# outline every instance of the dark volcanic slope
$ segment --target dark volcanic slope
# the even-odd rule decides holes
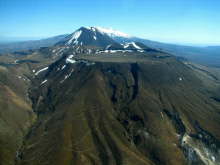
[[[121,53],[111,54],[107,53],[102,55],[84,56],[72,57],[74,56],[65,56],[61,59],[50,66],[47,72],[38,75],[32,87],[31,97],[33,101],[33,106],[34,110],[38,115],[38,119],[25,139],[25,141],[21,151],[21,155],[16,164],[29,165],[68,165],[72,164],[77,165],[120,165],[124,164],[129,165],[156,165],[213,164],[219,164],[220,160],[219,150],[220,146],[220,102],[211,98],[212,93],[207,91],[204,82],[196,75],[194,70],[171,56],[165,54],[141,53],[137,54],[131,53]]]

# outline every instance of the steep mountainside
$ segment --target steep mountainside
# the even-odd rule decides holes
[[[26,68],[28,66],[16,67],[17,68],[11,67],[5,67],[0,65],[0,165],[9,165],[14,164],[14,161],[23,142],[23,138],[32,124],[35,119],[35,115],[32,110],[31,103],[27,95],[28,91],[28,87],[30,83],[29,77],[25,73],[22,68]],[[24,74],[20,74],[23,72]]]
[[[38,115],[38,119],[26,138],[17,163],[30,165],[47,164],[61,165],[68,164],[115,164],[119,165],[124,164],[150,164],[168,165],[185,164],[214,164],[218,165],[220,160],[219,150],[220,146],[220,134],[219,130],[220,118],[220,104],[218,98],[213,91],[218,89],[219,80],[209,79],[216,87],[208,90],[204,75],[198,71],[167,54],[151,52],[145,53],[117,52],[119,53],[104,53],[100,55],[68,55],[49,66],[48,70],[39,74],[32,87],[31,94],[34,111]]]
[[[140,42],[131,41],[118,43],[110,37],[130,37],[116,31],[108,31],[98,28],[86,28],[82,27],[53,46],[39,49],[35,51],[29,51],[24,55],[14,54],[6,57],[0,55],[0,164],[5,165],[92,165],[212,165],[220,165],[220,70],[194,64],[181,58],[177,58],[169,53],[151,47]]]

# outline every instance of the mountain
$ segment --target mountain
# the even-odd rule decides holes
[[[37,74],[31,86],[30,97],[33,103],[33,110],[38,116],[28,135],[24,139],[24,144],[19,152],[20,156],[16,164],[50,164],[57,165],[74,164],[78,165],[105,164],[151,165],[161,165],[165,164],[174,165],[198,164],[203,165],[213,164],[218,165],[219,159],[220,141],[219,126],[220,116],[219,111],[220,107],[219,96],[215,92],[219,87],[219,78],[213,78],[211,73],[194,68],[189,64],[184,64],[173,56],[162,53],[148,52],[141,53],[135,52],[119,52],[115,53],[109,53],[86,55],[82,54],[72,55],[66,55]]]
[[[158,51],[155,49],[153,50],[152,48],[148,47],[142,43],[138,42],[124,43],[119,43],[112,38],[111,37],[116,35],[121,36],[126,36],[126,35],[117,31],[111,31],[102,29],[104,28],[88,27],[81,27],[73,33],[69,35],[62,40],[56,44],[55,43],[54,49],[51,50],[53,53],[60,52],[61,49],[62,54],[69,53],[75,54],[78,53],[93,54],[106,52],[106,53],[110,52],[113,53],[121,51],[122,52],[129,51],[131,52],[136,51],[140,52],[149,51]]]
[[[156,49],[140,42],[130,41],[117,42],[107,34],[93,27],[89,28],[82,27],[64,38],[55,45],[34,50],[25,55],[16,55],[0,56],[0,164],[5,165],[67,165],[71,164],[78,165],[125,165],[219,165],[220,159],[220,69],[202,66],[182,59],[162,50]]]
[[[38,40],[28,41],[17,42],[7,43],[0,43],[0,53],[4,54],[5,53],[9,53],[17,51],[26,51],[32,49],[39,49],[41,47],[46,47],[51,46],[55,44],[67,36],[67,34],[63,34],[65,35],[54,36],[54,37]]]
[[[107,35],[104,33],[102,33],[97,29],[93,27],[89,28],[82,27],[73,33],[67,36],[65,39],[55,45],[61,45],[76,46],[85,46],[98,47],[103,48],[109,46],[107,45],[115,44],[119,44]]]
[[[187,46],[172,44],[165,43],[153,41],[132,36],[116,30],[106,28],[98,27],[92,27],[97,31],[98,31],[103,34],[105,34],[112,38],[114,40],[120,43],[129,42],[137,42],[142,43],[149,46],[150,47],[156,49],[160,49],[167,52],[174,54],[174,55],[183,57],[189,59],[189,60],[200,64],[212,66],[216,67],[220,67],[220,56],[219,54],[220,50],[220,46],[199,47]],[[4,44],[0,44],[0,53],[10,53],[16,51],[25,51],[29,49],[36,49],[42,47],[48,47],[52,46],[57,43],[63,41],[63,40],[67,35],[60,35],[62,36],[58,36],[47,39],[35,41],[31,41],[12,43]],[[91,29],[91,26],[86,29]]]

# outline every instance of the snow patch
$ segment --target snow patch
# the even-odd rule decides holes
[[[215,162],[215,157],[213,156],[211,156],[212,161]]]
[[[88,54],[91,54],[92,52],[92,50],[90,49],[88,49]]]
[[[134,52],[131,50],[103,50],[105,51],[100,51],[96,52],[96,54],[105,53],[115,53],[119,52],[123,53],[130,52]]]
[[[133,47],[137,49],[142,50],[142,48],[138,46],[135,42],[130,42],[132,43],[126,43],[124,46],[123,44],[124,48],[127,48],[132,45]]]
[[[61,70],[65,69],[66,65],[63,65],[61,69]]]
[[[73,63],[71,64],[76,63],[76,60],[72,59],[74,56],[75,55],[69,55],[66,60],[66,63]]]
[[[132,45],[137,49],[142,49],[142,48],[138,46],[135,42],[132,42]]]
[[[48,81],[46,80],[43,81],[43,83],[42,81],[40,85],[42,85]]]
[[[44,68],[40,70],[35,73],[36,76],[40,73],[47,70],[49,68],[47,67]]]
[[[124,48],[128,48],[130,46],[129,42],[128,44],[124,45]]]
[[[71,39],[66,43],[69,45],[74,41],[72,40],[76,40],[73,42],[77,44],[79,42],[77,41],[80,36],[82,33],[81,29],[80,31],[77,31],[73,33]]]
[[[87,30],[91,30],[91,28],[89,27],[83,27],[87,29]]]
[[[106,49],[109,49],[112,45],[111,44],[107,46]]]

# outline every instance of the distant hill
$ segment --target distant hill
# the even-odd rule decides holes
[[[51,46],[63,39],[68,35],[66,34],[62,35],[60,35],[44,39],[38,40],[34,40],[18,42],[4,43],[0,43],[0,53],[8,53],[16,51],[23,51],[31,49],[37,49],[41,47],[46,47]]]
[[[114,37],[115,40],[122,43],[125,42],[132,42],[130,41],[140,42],[150,47],[154,48],[161,49],[168,52],[174,54],[172,55],[184,57],[194,62],[199,63],[204,65],[208,65],[216,67],[220,67],[220,46],[212,46],[204,47],[188,46],[180,45],[165,43],[154,41],[149,40],[135,37],[128,38],[122,37]]]

